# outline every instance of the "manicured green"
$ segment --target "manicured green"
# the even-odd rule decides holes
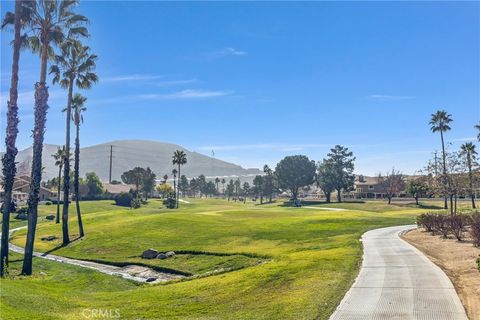
[[[61,238],[61,227],[53,222],[42,220],[37,229],[36,251],[54,250],[54,254],[83,259],[92,259],[116,262],[142,262],[204,276],[161,285],[140,285],[85,269],[34,259],[34,278],[17,277],[20,262],[14,262],[10,279],[1,280],[1,319],[31,318],[36,319],[84,319],[82,312],[85,308],[118,309],[124,319],[157,319],[161,318],[196,319],[327,319],[345,294],[357,274],[362,254],[360,236],[367,230],[384,226],[415,223],[415,215],[426,210],[405,206],[385,205],[379,202],[346,204],[320,204],[324,207],[345,207],[351,211],[332,211],[287,207],[280,204],[256,205],[250,202],[246,204],[218,199],[190,199],[191,204],[180,203],[180,210],[164,209],[160,201],[151,200],[148,206],[135,210],[115,206],[111,201],[82,202],[83,215],[86,237],[72,242],[68,247],[59,247],[60,242],[43,242],[40,238],[51,234]],[[173,259],[161,260],[143,260],[138,257],[147,248],[176,251],[180,250],[206,252],[202,255],[180,255]],[[25,229],[14,235],[12,242],[24,245]],[[206,276],[205,273],[224,268],[238,270]],[[70,230],[77,234],[77,225],[72,210]],[[42,206],[41,217],[55,206]]]

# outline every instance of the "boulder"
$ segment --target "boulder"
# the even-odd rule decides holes
[[[157,278],[153,277],[151,277],[147,279],[146,278],[146,282],[152,282],[157,280]]]
[[[48,220],[54,220],[55,219],[55,215],[47,215],[46,218]]]
[[[147,259],[153,259],[158,256],[158,251],[157,251],[153,249],[146,249],[142,254],[142,258]]]
[[[166,258],[174,257],[175,256],[175,252],[171,251],[169,251],[164,254],[168,257]]]
[[[28,219],[28,215],[25,213],[19,213],[21,214],[17,214],[15,217],[15,219],[22,220],[26,220]]]
[[[168,256],[164,253],[160,253],[155,257],[158,259],[163,259],[161,260],[168,258]]]

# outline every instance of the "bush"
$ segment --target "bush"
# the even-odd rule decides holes
[[[169,209],[173,209],[176,208],[176,201],[175,194],[174,192],[170,192],[167,196],[165,200],[163,200],[163,204]]]
[[[433,232],[434,222],[435,215],[430,213],[425,213],[418,216],[417,217],[417,226],[422,227],[428,232]]]
[[[463,234],[465,230],[465,227],[468,225],[470,218],[468,215],[462,214],[457,214],[457,215],[450,217],[448,217],[448,221],[450,225],[450,232],[454,235],[457,240],[462,241],[463,239]]]
[[[470,220],[470,233],[473,240],[475,246],[480,247],[480,213],[476,212],[471,215]]]
[[[45,205],[52,205],[52,202],[51,201],[47,201],[46,203],[45,201]]]
[[[437,214],[435,215],[434,216],[434,226],[433,230],[440,233],[443,237],[443,238],[447,238],[450,228],[450,217],[444,214]]]
[[[114,198],[115,204],[119,206],[130,207],[133,199],[133,195],[130,193],[118,193]]]
[[[131,208],[136,209],[140,208],[142,203],[143,202],[139,199],[132,199],[130,205]]]
[[[480,256],[479,256],[476,261],[477,263],[477,268],[479,271],[480,273]]]

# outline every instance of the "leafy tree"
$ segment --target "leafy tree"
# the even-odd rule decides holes
[[[205,175],[201,174],[198,178],[197,180],[198,188],[200,192],[200,197],[203,195],[207,196],[207,183]]]
[[[152,193],[154,190],[156,182],[156,174],[149,168],[151,167],[147,167],[143,174],[142,181],[142,189],[144,193],[145,199],[146,200],[148,200],[148,195]]]
[[[335,167],[331,161],[325,159],[318,165],[317,172],[317,180],[316,180],[318,187],[320,187],[324,193],[326,198],[326,202],[331,203],[331,193],[335,190],[336,186],[336,182]]]
[[[293,201],[297,199],[299,188],[310,185],[314,182],[316,167],[315,162],[308,159],[308,157],[301,155],[297,155],[295,156],[287,156],[278,163],[275,169],[275,173],[278,180],[279,186],[282,189],[287,189],[291,192]]]
[[[336,145],[327,155],[326,161],[330,163],[331,167],[333,175],[335,178],[334,182],[335,188],[337,192],[337,199],[340,203],[342,200],[341,196],[342,190],[347,192],[353,190],[355,177],[353,173],[354,169],[354,162],[356,158],[353,156],[353,152],[349,151],[348,148],[338,145]]]
[[[27,238],[22,271],[23,275],[31,275],[35,232],[36,228],[40,185],[42,173],[42,153],[48,103],[48,90],[46,85],[47,67],[47,59],[53,55],[52,45],[61,45],[66,38],[74,39],[75,37],[88,35],[87,29],[81,25],[86,22],[87,18],[74,12],[73,8],[78,1],[25,1],[24,6],[30,13],[29,27],[34,34],[28,38],[29,46],[35,53],[39,53],[41,61],[40,72],[40,80],[35,86],[35,104],[33,138],[33,149],[31,183],[28,204],[29,212]],[[63,243],[68,245],[69,241],[67,220],[69,211],[65,212],[65,204],[68,204],[69,196],[68,192],[64,202],[64,211],[62,217],[67,217],[63,223]],[[64,178],[69,176],[69,167],[66,160],[64,171]],[[69,183],[64,183],[64,189],[69,189]],[[68,154],[69,146],[67,142],[66,149]],[[70,116],[66,121],[70,122]]]
[[[272,198],[275,187],[274,181],[275,177],[273,171],[268,165],[264,165],[264,166],[263,170],[265,174],[263,177],[262,190],[262,194],[269,197],[268,198],[270,203],[272,202]]]
[[[379,182],[386,194],[388,199],[388,204],[391,204],[391,201],[394,195],[398,195],[405,187],[405,183],[403,175],[398,171],[393,168],[391,172],[387,173],[386,176],[379,175]]]
[[[97,174],[93,172],[88,172],[90,173],[86,173],[86,179],[85,179],[88,190],[87,196],[91,199],[93,199],[97,197],[102,194],[103,194],[104,190],[103,185],[100,179]]]
[[[199,184],[196,178],[192,178],[190,181],[189,188],[191,193],[194,198],[199,190]]]
[[[239,179],[237,179],[237,181],[236,179],[234,183],[235,195],[235,201],[237,201],[239,197],[239,194],[241,190],[241,183]]]
[[[186,176],[184,175],[183,174],[180,178],[178,186],[179,190],[180,192],[181,190],[183,197],[185,194],[186,191],[187,193],[189,186],[189,182]]]
[[[79,201],[80,197],[79,192],[79,173],[80,151],[80,124],[83,123],[83,114],[86,110],[85,104],[86,98],[77,93],[73,98],[71,103],[73,111],[73,120],[75,125],[76,131],[75,139],[74,164],[74,194],[76,205],[77,216],[79,227],[79,234],[82,238],[84,235],[83,225],[81,217],[80,205]]]
[[[51,155],[55,161],[55,165],[59,167],[58,178],[57,199],[56,224],[60,222],[60,203],[61,185],[61,181],[62,169],[65,159],[66,155],[65,146],[61,147],[63,148],[58,148],[56,153]]]
[[[135,197],[138,198],[139,193],[139,189],[143,182],[143,180],[145,173],[145,169],[144,169],[140,167],[136,167],[133,169],[125,172],[121,175],[121,179],[124,183],[128,184],[132,184],[136,186],[135,187],[136,192]]]
[[[178,165],[178,175],[181,175],[181,166],[186,164],[187,162],[187,158],[186,153],[182,150],[176,150],[174,153],[172,161],[173,165]],[[178,208],[179,204],[178,200],[179,195],[177,189],[176,200],[176,208]]]
[[[247,196],[249,195],[250,190],[250,186],[248,182],[244,182],[243,187],[243,193],[244,199],[244,203],[246,203]]]
[[[263,204],[263,195],[264,190],[263,185],[264,184],[263,179],[264,177],[260,175],[256,175],[253,181],[253,191],[255,198],[260,197],[260,204]]]
[[[8,254],[9,250],[10,212],[14,212],[12,205],[12,197],[14,180],[16,172],[16,166],[15,159],[18,152],[16,145],[16,141],[18,133],[18,126],[19,122],[18,115],[18,82],[20,53],[22,41],[21,31],[25,26],[30,18],[30,12],[23,5],[23,1],[16,0],[14,13],[7,12],[2,22],[2,29],[8,25],[13,25],[14,31],[13,50],[13,54],[10,84],[9,99],[7,102],[7,111],[6,116],[7,122],[5,140],[6,151],[2,158],[2,165],[4,193],[2,209],[2,230],[0,250],[0,276],[4,277],[7,272],[9,263]]]
[[[174,193],[174,189],[171,186],[171,185],[165,183],[163,184],[159,184],[156,188],[157,192],[159,193],[162,198],[166,198],[169,194]]]
[[[208,195],[212,196],[216,194],[216,187],[214,182],[212,181],[208,181],[206,184],[205,192],[206,196]]]
[[[448,187],[447,167],[446,162],[446,155],[444,139],[444,133],[451,130],[450,124],[453,120],[451,115],[444,110],[440,110],[431,115],[431,119],[429,123],[431,127],[430,129],[433,133],[440,132],[441,142],[442,148],[443,176],[444,188],[447,189]],[[444,198],[444,209],[448,209],[447,200],[447,196],[445,193]]]
[[[230,179],[229,183],[227,185],[226,192],[228,201],[230,201],[230,198],[234,195],[235,189],[235,185],[233,179]]]
[[[472,208],[476,209],[474,190],[473,186],[474,182],[473,172],[473,168],[476,163],[476,159],[477,153],[475,146],[472,142],[468,142],[461,145],[461,154],[465,157],[465,161],[468,172],[469,186],[468,190],[470,194],[472,206]]]
[[[406,188],[406,192],[414,197],[415,201],[416,201],[416,205],[419,205],[419,200],[418,202],[419,197],[424,196],[427,194],[428,190],[428,186],[425,181],[421,178],[416,178],[418,179],[411,180],[407,183]]]

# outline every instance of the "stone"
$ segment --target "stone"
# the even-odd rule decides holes
[[[152,282],[157,280],[157,278],[153,277],[149,277],[151,278],[147,278],[146,282]]]
[[[142,254],[142,258],[147,259],[153,259],[157,257],[158,253],[159,252],[153,249],[146,249]]]
[[[46,218],[48,220],[54,220],[55,219],[55,215],[47,215]]]
[[[15,218],[15,219],[22,220],[26,220],[28,219],[28,215],[24,213],[19,213],[21,214],[17,214]]]
[[[59,239],[55,236],[49,236],[45,237],[42,237],[41,240],[44,241],[52,241],[56,239]]]
[[[166,258],[174,257],[175,256],[175,252],[171,251],[169,251],[164,254],[168,257]]]
[[[155,257],[158,259],[163,259],[161,260],[168,258],[168,256],[164,253],[160,253]]]

